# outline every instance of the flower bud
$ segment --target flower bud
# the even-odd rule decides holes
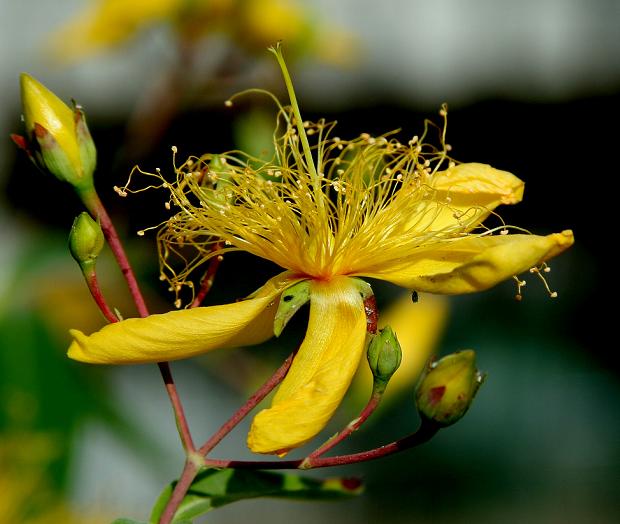
[[[61,180],[69,183],[79,190],[87,190],[92,188],[92,177],[96,163],[96,149],[86,123],[84,114],[80,107],[75,105],[72,110],[53,93],[35,79],[23,72],[20,79],[24,121],[26,129],[26,137],[12,136],[18,146],[26,150],[36,165],[44,171],[48,171]]]
[[[83,212],[74,220],[69,237],[69,248],[73,257],[78,263],[83,270],[91,268],[94,264],[96,259],[103,248],[104,238],[101,228],[98,223],[93,220],[87,212]]]
[[[416,392],[416,402],[419,413],[425,418],[433,421],[442,426],[448,426],[459,420],[466,412],[470,406],[485,376],[475,368],[475,352],[471,350],[464,350],[446,356],[430,365]]]
[[[375,335],[371,335],[371,339],[367,351],[367,357],[369,365],[374,377],[375,381],[386,385],[400,365],[402,357],[401,347],[395,334],[390,326],[386,326]]]

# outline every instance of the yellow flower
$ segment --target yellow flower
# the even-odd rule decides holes
[[[449,160],[445,143],[438,149],[424,143],[425,134],[404,144],[388,136],[374,137],[364,134],[351,142],[330,136],[334,124],[303,122],[281,53],[277,51],[291,100],[292,111],[280,111],[281,134],[275,139],[276,155],[271,163],[228,154],[191,159],[178,170],[176,184],[164,183],[171,191],[172,204],[181,209],[159,233],[163,270],[171,272],[170,255],[183,246],[194,245],[199,255],[184,272],[170,276],[172,287],[177,289],[196,264],[227,251],[244,251],[274,262],[285,269],[246,300],[231,304],[185,310],[111,324],[90,336],[72,330],[75,340],[69,349],[69,357],[85,362],[123,364],[187,358],[213,349],[256,343],[269,338],[281,296],[294,282],[309,281],[310,311],[307,333],[290,369],[269,407],[255,417],[247,441],[254,452],[281,454],[310,440],[324,427],[343,398],[364,352],[366,333],[363,289],[358,276],[379,278],[416,291],[443,294],[469,293],[483,290],[554,257],[574,243],[571,231],[548,235],[508,234],[506,226],[483,228],[480,223],[501,203],[511,204],[520,201],[524,184],[510,173],[477,163],[454,165]],[[222,249],[211,250],[217,240],[226,244]],[[218,171],[209,171],[208,166],[217,159]],[[318,138],[311,148],[308,136]]]
[[[262,51],[274,41],[282,40],[297,52],[311,52],[330,62],[343,63],[351,52],[352,38],[343,31],[330,31],[324,22],[318,23],[305,7],[290,0],[136,0],[129,2],[122,0],[92,0],[90,6],[76,16],[53,37],[53,44],[57,55],[67,60],[81,59],[89,55],[125,44],[145,30],[158,25],[168,25],[183,42],[190,43],[215,33],[225,34],[238,46],[251,52]]]

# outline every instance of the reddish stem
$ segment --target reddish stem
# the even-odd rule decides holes
[[[168,362],[159,362],[158,366],[174,411],[176,425],[186,454],[195,452],[195,447],[186,417],[184,413],[184,409],[173,379],[170,366]]]
[[[112,311],[105,300],[98,283],[97,275],[94,267],[91,269],[83,270],[84,277],[91,294],[97,305],[103,314],[110,323],[114,323],[118,321],[117,316]]]
[[[217,271],[223,259],[223,255],[218,255],[211,259],[207,270],[201,282],[201,287],[190,307],[192,308],[200,306],[211,288]],[[212,251],[216,251],[222,248],[222,244],[218,242],[212,246]]]
[[[367,297],[364,301],[364,307],[366,316],[367,326],[367,332],[372,334],[376,334],[377,330],[378,316],[378,312],[376,298],[374,294]]]
[[[111,249],[126,280],[131,294],[140,316],[145,317],[149,315],[149,312],[132,269],[121,242],[116,230],[105,208],[99,198],[93,187],[92,189],[79,193],[80,198],[95,220],[98,220],[104,235]]]
[[[164,510],[159,520],[159,524],[168,524],[171,522],[178,507],[182,501],[190,487],[200,468],[194,461],[188,459],[185,464],[183,471]]]
[[[115,228],[109,216],[94,187],[78,191],[79,197],[94,219],[98,220],[107,242],[111,249],[126,280],[131,294],[139,314],[142,317],[147,317],[149,312],[125,251]],[[182,404],[172,376],[169,362],[159,362],[158,366],[174,411],[175,418],[182,444],[187,453],[195,451],[193,442]]]
[[[253,469],[310,469],[346,465],[374,460],[419,446],[432,438],[441,427],[430,422],[424,422],[416,432],[396,441],[374,449],[358,453],[324,458],[319,457],[308,463],[306,459],[282,461],[245,461],[205,459],[205,467],[224,468]]]
[[[249,398],[246,403],[237,410],[226,423],[224,423],[221,427],[199,450],[200,456],[205,456],[235,427],[257,406],[285,377],[292,363],[296,351],[291,354],[269,379]]]
[[[375,410],[379,403],[383,395],[379,394],[373,393],[367,404],[358,417],[350,423],[348,425],[344,430],[330,439],[309,455],[304,461],[308,465],[312,464],[315,459],[323,455],[345,439],[360,427],[369,417]]]

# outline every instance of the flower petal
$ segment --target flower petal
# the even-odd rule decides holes
[[[438,172],[431,178],[431,185],[436,191],[435,200],[448,203],[442,207],[432,225],[432,230],[439,230],[460,222],[467,224],[468,231],[480,223],[500,204],[514,204],[520,202],[523,196],[524,184],[520,179],[506,171],[496,169],[487,164],[475,163],[467,163],[454,166],[444,171]]]
[[[546,236],[526,235],[521,234],[468,237],[448,243],[440,243],[433,249],[423,250],[415,257],[405,260],[400,260],[388,265],[359,273],[366,276],[385,280],[400,286],[425,292],[444,294],[460,294],[481,291],[554,257],[573,245],[573,231],[567,230]]]
[[[68,351],[68,357],[83,362],[101,364],[128,364],[167,361],[192,357],[219,348],[257,344],[270,338],[273,334],[273,322],[277,306],[276,297],[287,287],[297,281],[290,272],[284,272],[269,281],[248,299],[235,303],[175,311],[142,318],[132,318],[108,325],[88,337],[78,330],[70,330],[74,340]]]
[[[366,330],[366,321],[362,299],[353,280],[346,277],[336,277],[329,281],[312,281],[310,315],[306,336],[285,379],[274,397],[271,407],[260,412],[254,419],[248,438],[248,447],[256,453],[285,453],[292,448],[300,446],[314,437],[327,423],[340,403],[357,368],[365,346]]]

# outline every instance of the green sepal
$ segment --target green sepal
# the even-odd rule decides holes
[[[305,304],[310,300],[310,283],[307,279],[295,284],[288,288],[282,293],[276,314],[274,320],[274,334],[277,338],[281,334],[285,326],[296,312]]]
[[[33,135],[37,146],[34,157],[35,161],[39,168],[52,174],[61,181],[67,182],[72,185],[79,185],[82,177],[81,173],[77,171],[65,152],[60,146],[51,133],[44,127],[37,123],[35,127]]]
[[[361,482],[356,479],[333,478],[324,480],[300,476],[292,474],[238,469],[219,469],[207,468],[198,474],[180,505],[172,521],[173,524],[182,524],[219,507],[241,500],[266,497],[306,500],[338,500],[361,494],[363,490]],[[156,524],[164,510],[176,483],[174,482],[165,488],[155,504],[149,522]]]
[[[73,107],[75,123],[76,136],[79,149],[80,159],[84,178],[91,178],[95,170],[97,158],[97,150],[86,122],[85,114],[81,107],[74,102]]]
[[[363,300],[365,300],[370,297],[374,295],[371,285],[365,281],[359,278],[352,277],[351,280],[353,280]]]

